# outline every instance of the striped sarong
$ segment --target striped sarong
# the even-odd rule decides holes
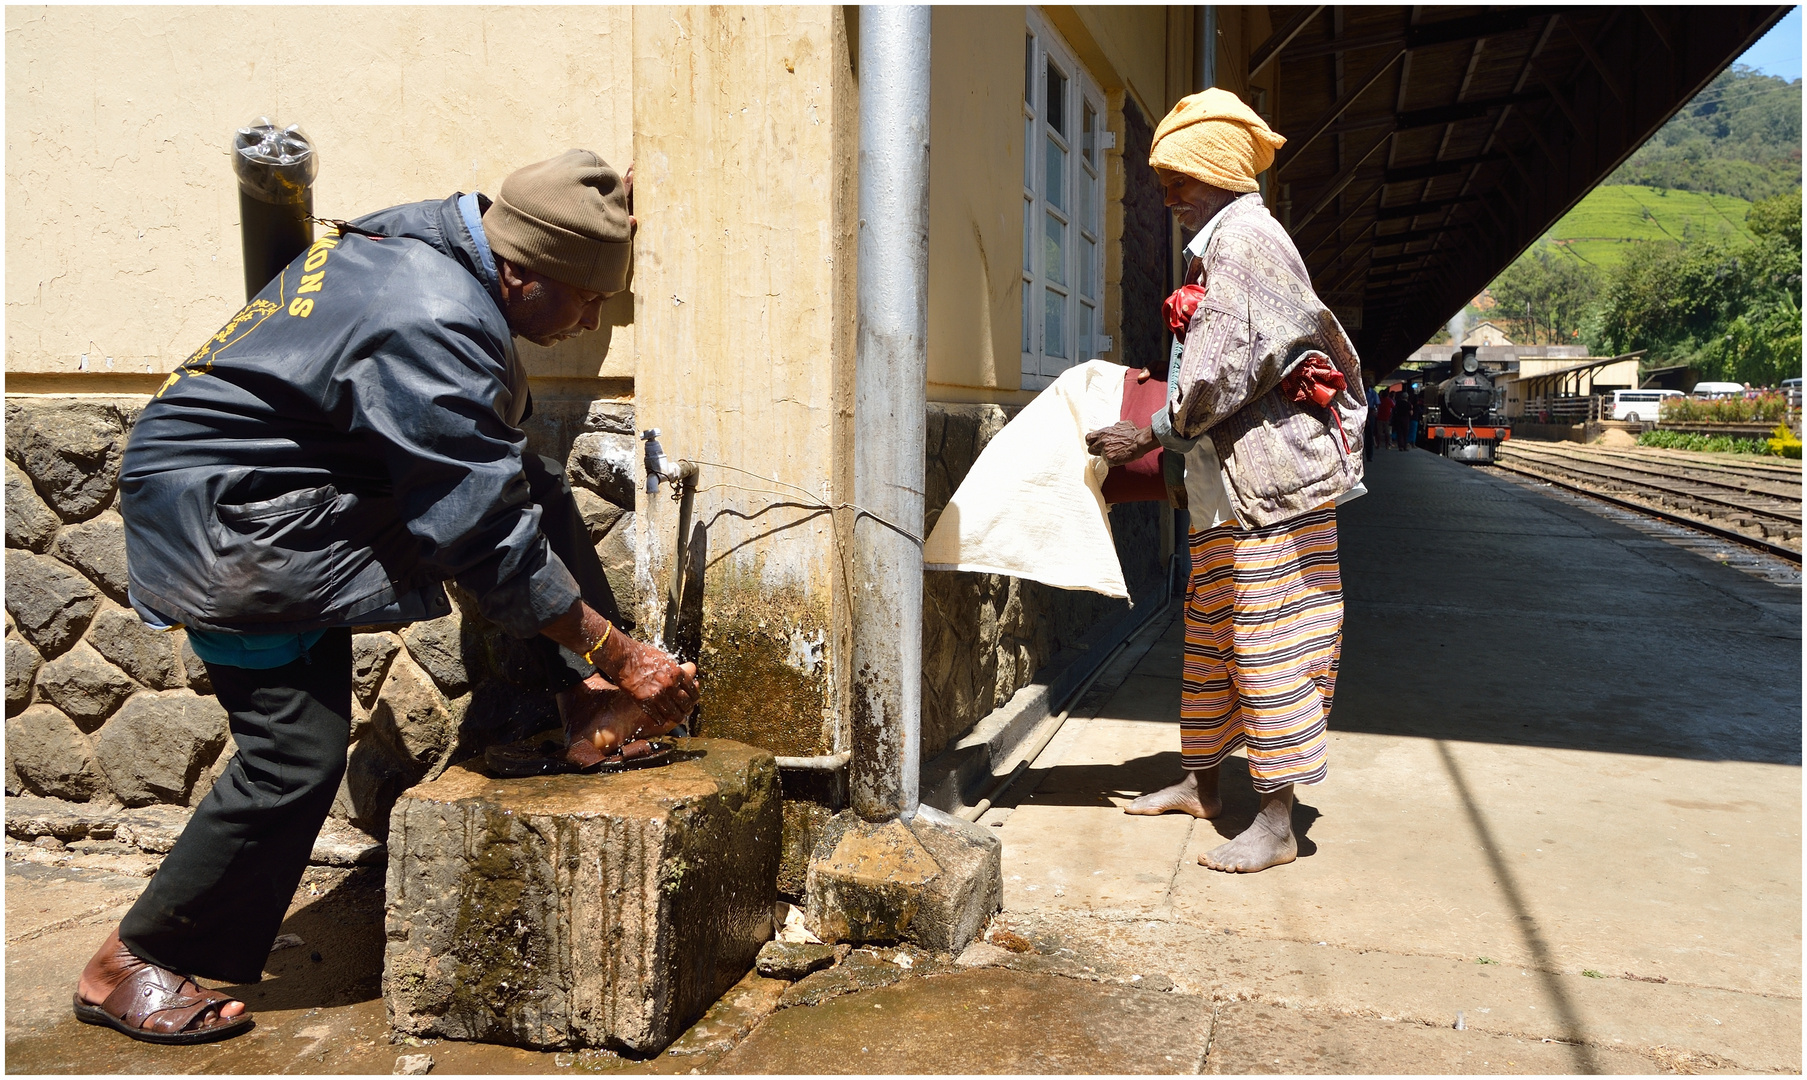
[[[1326,775],[1327,728],[1339,658],[1343,609],[1333,504],[1318,509],[1274,526],[1245,530],[1232,523],[1189,535],[1192,569],[1186,605],[1181,718],[1182,765],[1189,771],[1214,767],[1238,747],[1245,748],[1255,790],[1270,792],[1291,784],[1314,784]]]

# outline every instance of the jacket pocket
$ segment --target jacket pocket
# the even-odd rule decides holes
[[[215,560],[210,601],[222,621],[234,619],[293,621],[315,617],[331,609],[346,580],[356,546],[349,543],[346,527],[360,499],[329,484],[290,492],[274,498],[252,502],[215,504],[211,531]]]

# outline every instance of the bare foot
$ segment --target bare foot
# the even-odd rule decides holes
[[[138,969],[154,966],[134,955],[122,944],[116,927],[83,969],[78,983],[77,996],[86,1004],[97,1005],[105,1002],[117,986]],[[245,1013],[246,1005],[243,1001],[231,1000],[218,1007],[217,1015],[220,1020],[229,1020]],[[190,1026],[204,1027],[213,1021],[215,1009],[209,1008],[194,1019]]]
[[[587,767],[614,755],[618,749],[636,741],[665,734],[677,725],[656,722],[626,693],[596,673],[556,696],[566,733],[566,759],[578,767]]]
[[[1188,771],[1185,777],[1174,785],[1138,797],[1123,809],[1126,814],[1141,816],[1154,816],[1172,812],[1183,812],[1198,818],[1214,818],[1221,812],[1222,804],[1216,793],[1214,784],[1206,784],[1206,790],[1201,790],[1197,772]]]
[[[1262,794],[1262,808],[1252,824],[1238,836],[1200,856],[1198,863],[1211,869],[1231,873],[1251,873],[1294,861],[1297,856],[1297,841],[1291,830],[1292,789],[1290,785],[1280,791]]]

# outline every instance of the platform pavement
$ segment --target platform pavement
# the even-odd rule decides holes
[[[73,1022],[66,1003],[77,970],[137,883],[8,860],[6,1065],[11,1072],[387,1072],[399,1053],[432,1053],[436,1072],[1800,1072],[1800,590],[1783,588],[1493,476],[1418,453],[1382,453],[1370,473],[1371,494],[1340,512],[1347,624],[1327,782],[1301,795],[1299,862],[1253,876],[1219,876],[1196,865],[1196,855],[1245,822],[1254,802],[1245,773],[1227,770],[1228,818],[1219,824],[1121,815],[1126,799],[1176,776],[1179,626],[1170,614],[1123,654],[1028,775],[990,815],[1005,843],[1006,910],[996,922],[1030,951],[975,947],[960,968],[765,1015],[780,988],[752,980],[739,1021],[729,1008],[652,1062],[453,1044],[391,1045],[376,990],[381,954],[380,879],[325,877],[304,888],[285,927],[310,943],[275,954],[253,1000],[261,1023],[251,1035],[211,1047],[155,1049]]]

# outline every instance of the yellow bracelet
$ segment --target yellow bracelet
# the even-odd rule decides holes
[[[598,665],[593,658],[595,653],[608,641],[613,629],[612,623],[605,620],[605,631],[603,635],[583,656],[584,662],[589,663],[594,667]]]

